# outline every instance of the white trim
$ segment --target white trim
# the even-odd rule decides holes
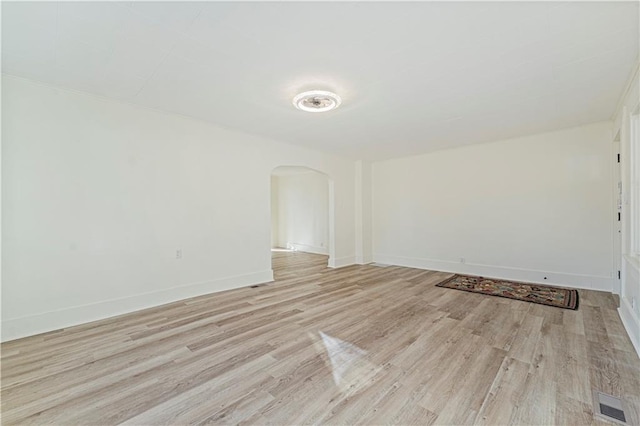
[[[2,320],[2,341],[7,341],[107,318],[161,305],[189,298],[231,289],[273,281],[272,269],[258,272],[188,284],[164,290],[146,293],[83,305],[17,318]]]
[[[357,255],[356,258],[356,264],[363,265],[373,263],[373,257],[371,256],[367,256]]]
[[[622,94],[619,99],[615,109],[614,113],[610,119],[615,122],[621,113],[624,106],[624,103],[631,90],[640,71],[640,60],[636,62],[636,63],[628,79],[625,84]]]
[[[638,273],[640,273],[640,256],[633,256],[626,254],[622,256],[625,261],[631,266],[635,268]]]
[[[327,247],[321,247],[302,244],[294,243],[288,243],[286,247],[294,250],[309,253],[325,255],[329,254]]]
[[[534,270],[519,268],[500,266],[469,263],[461,263],[453,261],[432,259],[402,257],[389,255],[375,254],[374,261],[378,263],[455,273],[475,275],[535,283],[611,292],[612,288],[613,278],[611,277],[577,274],[558,272]]]
[[[622,297],[619,309],[618,307],[618,312],[624,327],[639,357],[640,355],[640,320],[633,310],[627,298]]]
[[[356,264],[356,260],[355,256],[348,256],[350,257],[345,257],[334,259],[335,258],[330,258],[328,262],[328,267],[333,268],[340,268],[353,265]]]
[[[630,235],[630,244],[629,249],[631,254],[635,256],[640,255],[640,160],[640,115],[636,114],[632,114],[629,118],[630,131],[629,134],[629,157],[628,161],[629,167],[629,188],[628,192],[629,200],[629,218],[628,222],[630,226],[629,237]]]

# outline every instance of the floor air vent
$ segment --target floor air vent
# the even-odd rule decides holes
[[[383,268],[391,266],[392,265],[384,264],[375,262],[370,264],[372,266],[381,267]]]
[[[593,390],[594,409],[594,413],[597,417],[620,424],[627,425],[627,420],[625,414],[625,403],[619,398]]]

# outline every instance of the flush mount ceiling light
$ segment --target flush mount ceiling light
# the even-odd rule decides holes
[[[299,94],[293,98],[293,105],[300,110],[310,112],[326,112],[337,108],[341,103],[341,98],[336,94],[332,92],[319,90],[315,90],[311,91],[307,91]]]

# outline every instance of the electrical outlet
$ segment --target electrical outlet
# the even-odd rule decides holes
[[[183,255],[182,249],[177,249],[176,252],[176,259],[182,259]]]
[[[460,259],[460,263],[464,264],[466,261],[464,257],[461,257]]]
[[[634,297],[632,297],[631,306],[632,304],[632,310],[635,311],[636,311],[636,298]]]

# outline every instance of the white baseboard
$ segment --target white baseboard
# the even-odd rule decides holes
[[[336,258],[338,259],[330,258],[329,257],[328,267],[333,268],[339,268],[349,266],[356,264],[356,261],[355,256],[348,256],[350,257]]]
[[[208,281],[188,284],[164,290],[115,299],[22,317],[3,320],[1,326],[2,333],[1,338],[3,342],[107,318],[206,294],[267,282],[273,281],[273,274],[272,270],[258,272]]]
[[[613,277],[607,277],[543,271],[509,267],[456,262],[452,261],[404,257],[380,254],[374,254],[374,261],[379,263],[423,269],[463,274],[476,275],[496,278],[567,287],[612,292]]]
[[[356,260],[355,263],[357,264],[364,265],[366,264],[373,263],[373,258],[371,255],[365,256],[358,256],[360,255],[356,256]]]
[[[626,297],[621,298],[620,306],[618,309],[619,314],[622,322],[639,357],[640,357],[640,320],[633,310],[630,303]]]
[[[329,253],[327,248],[295,243],[287,243],[288,248],[299,251],[316,254],[328,255]]]

